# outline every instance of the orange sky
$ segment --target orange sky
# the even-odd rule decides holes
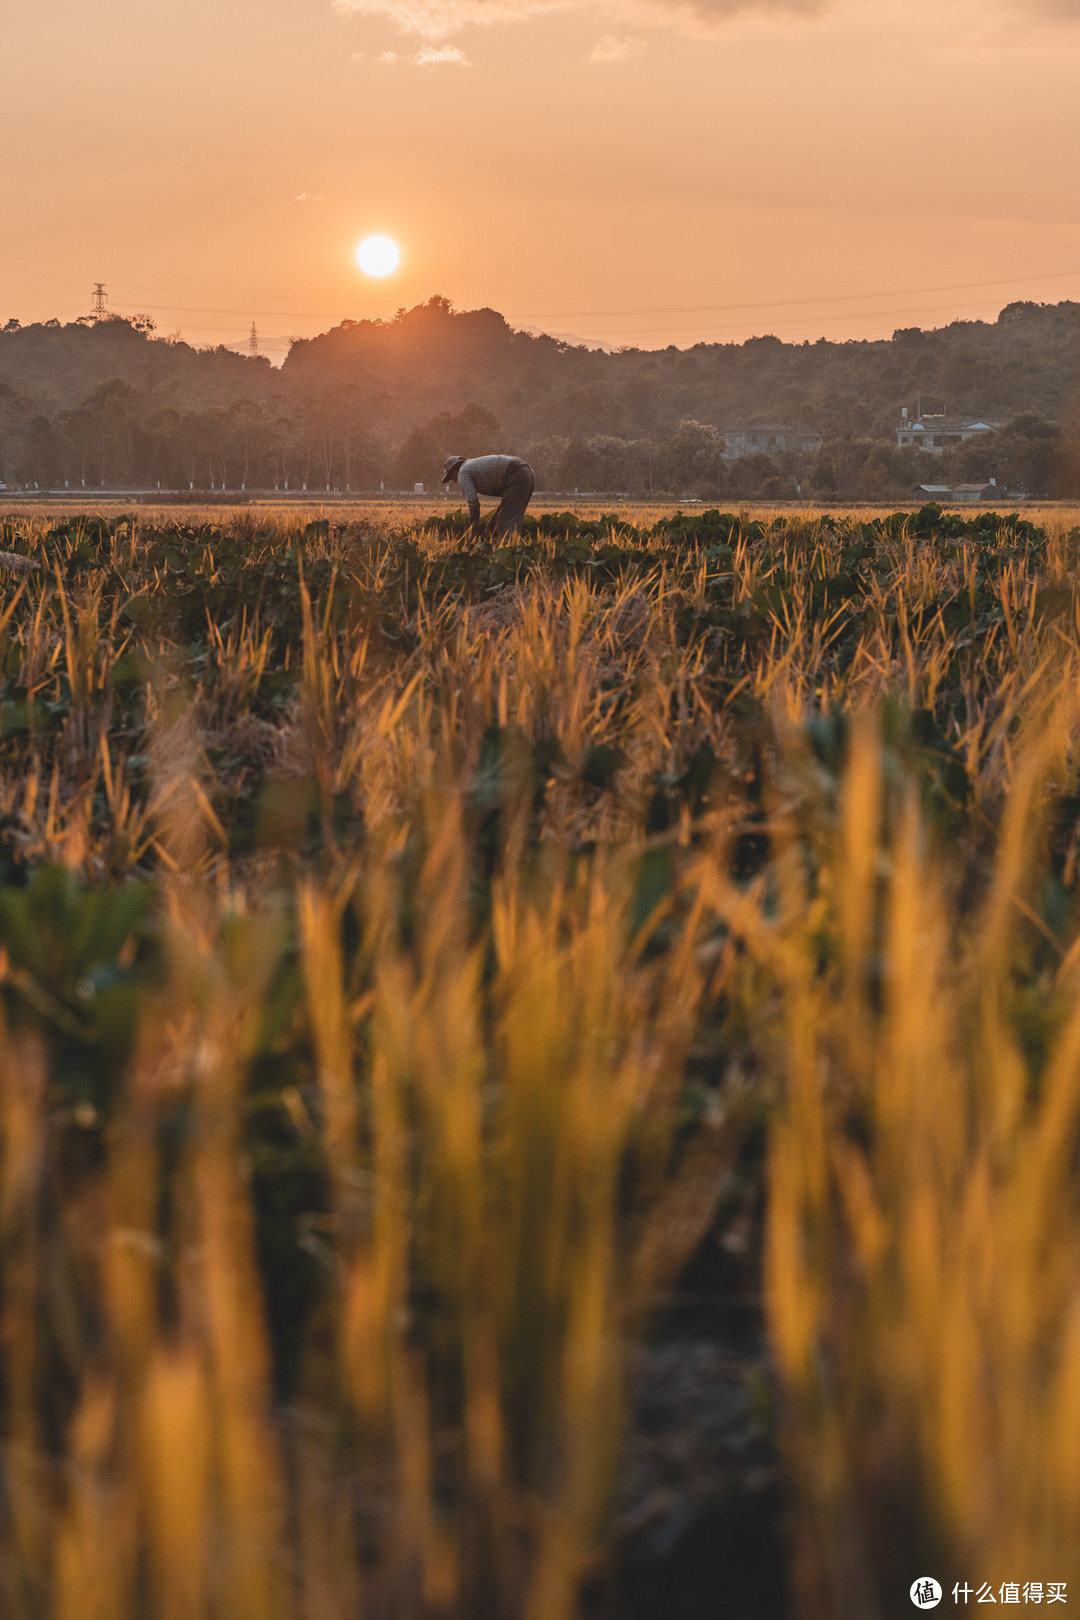
[[[87,310],[93,282],[104,281],[115,309],[147,312],[194,343],[243,343],[254,317],[266,352],[280,359],[289,336],[313,333],[346,316],[386,315],[439,291],[462,307],[493,305],[515,323],[594,340],[651,347],[772,332],[786,338],[888,335],[897,325],[940,325],[960,315],[990,318],[1011,298],[1080,298],[1080,0],[793,0],[732,6],[731,0],[621,0],[565,6],[546,0],[213,0],[53,0],[49,6],[8,7],[4,21],[5,137],[0,222],[0,319],[70,318]],[[372,230],[394,236],[405,256],[394,278],[372,283],[354,268],[354,245]]]

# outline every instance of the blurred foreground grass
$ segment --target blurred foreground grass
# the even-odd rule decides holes
[[[150,528],[128,519],[10,520],[0,543],[0,934],[3,1006],[0,1063],[0,1610],[20,1620],[626,1615],[614,1513],[628,1357],[741,1183],[766,1180],[765,1284],[790,1494],[795,1599],[803,1615],[869,1617],[905,1611],[912,1579],[1080,1582],[1080,1068],[1077,737],[1080,535],[992,514],[953,518],[929,507],[916,516],[740,521],[719,513],[666,516],[646,530],[552,515],[511,548],[465,543],[452,520],[399,529],[279,519]]]

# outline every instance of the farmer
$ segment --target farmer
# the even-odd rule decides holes
[[[494,534],[499,537],[517,534],[535,486],[534,474],[530,466],[518,457],[493,454],[476,458],[448,457],[444,464],[443,484],[456,480],[467,502],[473,529],[480,528],[479,495],[499,496],[500,503],[493,517]]]

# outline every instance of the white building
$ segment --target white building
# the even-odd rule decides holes
[[[999,428],[1002,423],[981,419],[926,414],[911,420],[905,407],[902,412],[902,420],[897,432],[897,443],[900,448],[913,447],[937,454],[980,433]]]
[[[921,484],[915,487],[913,494],[941,504],[956,504],[998,500],[1005,493],[997,487],[996,480],[992,479],[985,483],[969,483],[952,486]]]
[[[822,443],[822,435],[815,430],[797,426],[766,425],[736,430],[723,430],[722,435],[725,441],[724,460],[734,460],[745,455],[817,451]]]
[[[967,503],[998,499],[1002,493],[997,487],[995,478],[986,483],[965,483],[953,487],[951,497],[954,502]]]

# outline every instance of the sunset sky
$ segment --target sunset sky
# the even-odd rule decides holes
[[[71,318],[88,310],[94,281],[105,282],[114,309],[146,312],[193,343],[243,343],[254,318],[266,353],[280,359],[290,335],[310,335],[345,317],[385,316],[439,292],[461,307],[495,306],[515,324],[642,348],[771,333],[790,339],[888,335],[898,325],[938,326],[960,315],[990,318],[1011,298],[1080,298],[1080,0],[854,0],[733,6],[728,0],[616,0],[595,6],[538,0],[100,0],[5,8],[5,108],[0,319]],[[375,282],[356,269],[354,246],[371,231],[392,236],[403,252],[399,273]]]

